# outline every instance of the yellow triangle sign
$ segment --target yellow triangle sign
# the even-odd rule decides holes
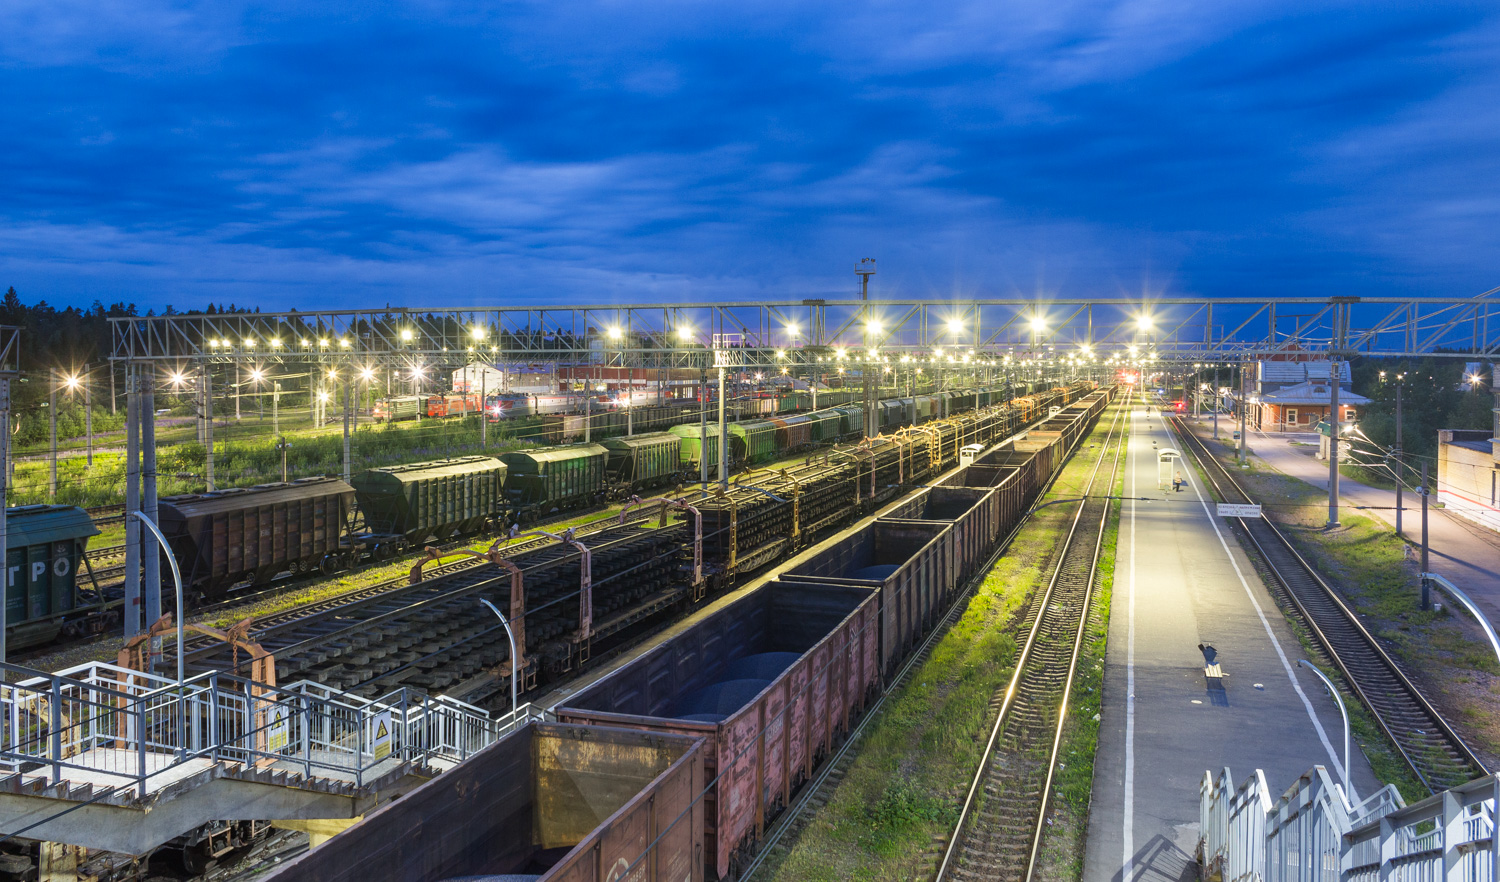
[[[381,719],[375,737],[378,740],[387,737],[388,731],[385,720]]]

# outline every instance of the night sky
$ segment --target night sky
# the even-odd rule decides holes
[[[858,258],[877,257],[876,294],[907,296],[1477,294],[1500,283],[1500,4],[1386,3],[1023,2],[830,4],[790,3],[197,3],[7,0],[0,4],[0,284],[58,305],[123,300],[189,310],[214,302],[289,308],[793,298],[853,293]]]

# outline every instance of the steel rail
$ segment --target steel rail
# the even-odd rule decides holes
[[[1089,616],[1099,557],[1110,511],[1110,502],[1093,496],[1092,490],[1112,443],[1116,449],[1109,482],[1112,487],[1119,472],[1121,442],[1126,426],[1124,415],[1130,411],[1128,396],[1117,412],[1109,434],[1089,476],[1087,498],[1078,505],[1058,553],[1053,571],[1044,593],[1030,605],[1035,616],[1002,699],[1000,707],[934,878],[939,882],[965,874],[961,859],[979,850],[970,846],[966,828],[977,812],[976,801],[981,790],[997,776],[993,766],[1000,737],[1014,719],[1018,707],[1029,706],[1023,693],[1028,684],[1037,680],[1029,666],[1039,655],[1044,666],[1060,660],[1046,657],[1046,634],[1050,612],[1066,617],[1076,612],[1078,619],[1068,646],[1068,667],[1062,695],[1057,697],[1057,716],[1042,787],[1038,792],[1021,877],[1031,879],[1044,826],[1045,813],[1049,800],[1056,754],[1066,716],[1066,704]],[[1098,519],[1091,549],[1079,544],[1089,537],[1080,532],[1086,514],[1097,503]],[[1086,563],[1087,574],[1081,583],[1076,583],[1076,571],[1069,565]],[[1047,705],[1036,709],[1045,715],[1054,705],[1042,696]],[[1086,550],[1087,560],[1077,557]]]

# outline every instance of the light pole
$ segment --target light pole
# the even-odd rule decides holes
[[[519,664],[516,641],[510,622],[505,618],[494,604],[487,599],[480,597],[480,602],[491,610],[500,621],[508,638],[510,650],[511,684],[511,697],[512,701],[511,718],[513,726],[518,709],[518,701],[517,678]]]
[[[275,449],[280,453],[281,459],[281,463],[282,483],[288,483],[288,474],[287,453],[292,445],[285,438],[278,435],[278,439],[275,445]]]
[[[91,467],[93,463],[92,448],[92,434],[91,401],[90,387],[81,374],[76,373],[66,377],[64,381],[65,388],[71,393],[75,393],[81,386],[84,392],[85,408],[86,449],[87,465]]]
[[[876,433],[875,407],[869,373],[870,362],[872,358],[872,334],[878,334],[880,329],[879,323],[871,320],[868,308],[868,290],[869,276],[876,274],[876,261],[871,258],[863,258],[854,272],[861,277],[861,298],[863,317],[866,321],[864,346],[866,358],[865,365],[862,371],[862,399],[866,437],[874,437]]]
[[[1331,680],[1306,659],[1299,659],[1299,664],[1314,673],[1324,684],[1334,699],[1339,708],[1343,722],[1344,732],[1344,747],[1343,776],[1346,793],[1347,805],[1355,805],[1358,801],[1358,797],[1352,782],[1352,769],[1350,765],[1350,724],[1346,708],[1342,698],[1338,693]]]
[[[58,454],[56,404],[57,383],[54,377],[53,382],[49,384],[49,403],[50,445],[49,498],[52,502],[56,501],[58,478]]]

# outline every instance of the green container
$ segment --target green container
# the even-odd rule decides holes
[[[513,452],[501,454],[507,470],[504,492],[505,501],[517,512],[549,512],[553,510],[586,505],[602,497],[607,487],[605,471],[609,450],[598,444],[587,443],[555,448]]]
[[[474,531],[483,527],[487,519],[500,513],[501,491],[506,479],[507,465],[491,457],[474,456],[453,459],[370,469],[354,477],[352,481],[367,530],[374,534],[401,535],[413,544],[420,544],[434,537],[441,542],[456,533]]]
[[[682,471],[681,452],[682,438],[667,431],[611,438],[599,442],[609,451],[606,466],[609,479],[618,484],[628,484],[633,488],[654,486],[671,481]]]
[[[99,533],[88,513],[78,506],[30,505],[7,509],[7,563],[6,618],[8,628],[61,615],[73,610],[78,603],[75,589],[77,569],[89,538]]]

